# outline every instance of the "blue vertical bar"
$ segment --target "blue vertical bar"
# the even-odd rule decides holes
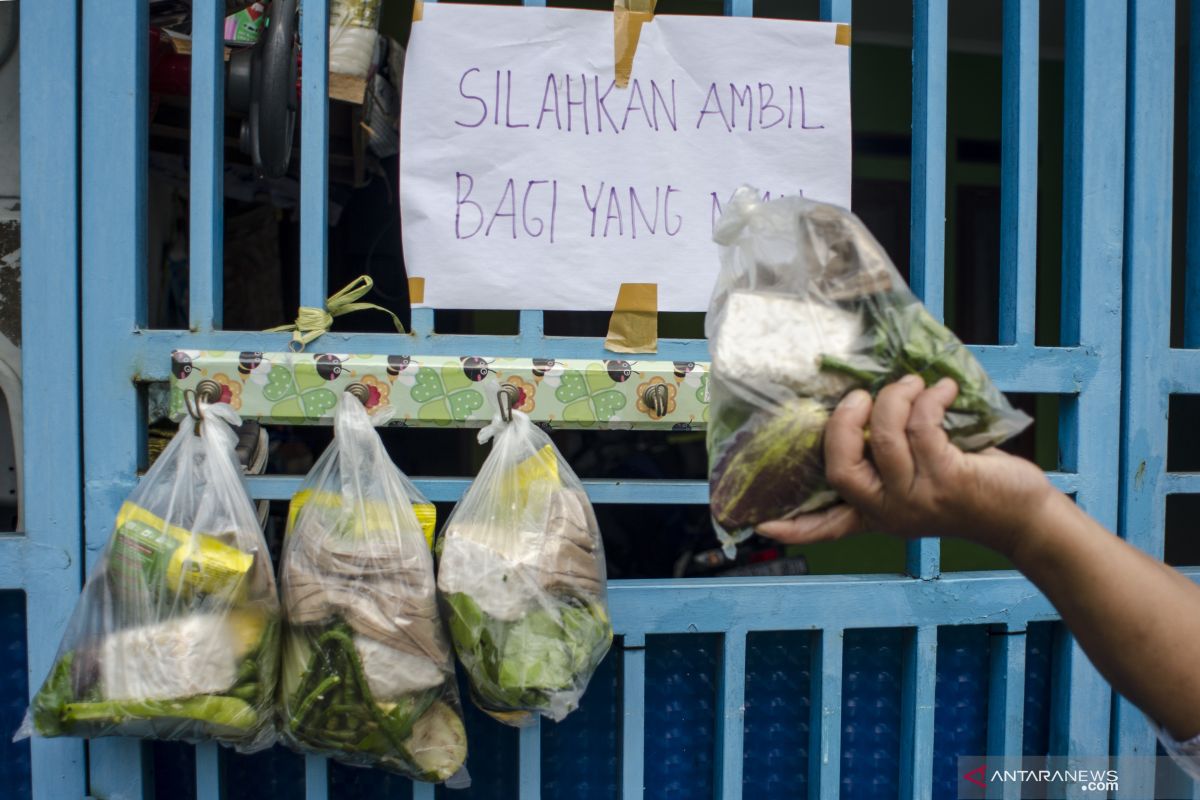
[[[841,726],[844,630],[840,629],[827,629],[820,632],[812,649],[811,685],[812,689],[810,735],[809,797],[821,800],[840,800]]]
[[[753,17],[753,0],[725,0],[724,9],[724,14],[728,16]]]
[[[328,762],[324,757],[313,755],[305,755],[305,800],[328,800],[329,793],[328,778]]]
[[[434,800],[436,793],[434,784],[414,781],[412,784],[412,800]]]
[[[839,22],[850,24],[852,17],[852,0],[820,0],[819,13],[819,18],[824,21]]]
[[[1025,656],[1025,636],[1024,625],[1020,629],[1008,624],[1003,630],[990,637],[990,660],[988,684],[988,712],[986,753],[978,755],[1000,756],[1005,758],[1005,768],[1010,764],[1017,769],[1023,750]],[[1000,783],[997,792],[988,796],[1004,800],[1021,800],[1021,785],[1017,782]]]
[[[527,7],[546,7],[546,0],[523,0],[523,4]]]
[[[730,630],[725,632],[721,668],[720,688],[718,693],[717,738],[719,751],[716,760],[717,774],[715,784],[719,788],[720,798],[737,798],[741,796],[743,777],[743,753],[745,718],[744,694],[745,682],[746,632],[742,630]]]
[[[223,304],[223,169],[224,113],[223,5],[212,1],[194,4],[192,22],[192,74],[190,166],[189,230],[190,328],[195,331],[205,332],[221,327]]]
[[[944,243],[945,235],[947,33],[948,16],[946,0],[915,0],[912,99],[912,155],[911,178],[912,233],[910,267],[910,284],[932,315],[941,320],[943,316]]]
[[[645,635],[626,633],[623,638],[621,675],[622,691],[622,711],[621,800],[641,800],[644,790],[645,713]]]
[[[1120,462],[1112,457],[1120,436],[1118,415],[1112,414],[1112,398],[1120,396],[1122,250],[1124,221],[1125,107],[1113,99],[1125,96],[1126,4],[1121,0],[1068,0],[1066,11],[1064,114],[1063,280],[1062,337],[1064,345],[1082,344],[1096,354],[1096,372],[1063,417],[1067,424],[1063,440],[1074,452],[1064,454],[1086,468],[1080,475],[1077,502],[1107,528],[1116,529]],[[1052,727],[1054,748],[1070,755],[1100,755],[1109,753],[1111,690],[1075,643],[1071,642],[1061,661],[1067,681],[1060,683]]]
[[[328,28],[329,0],[305,0],[302,41],[303,65],[301,100],[301,158],[300,305],[323,308],[327,296],[328,162],[329,103],[328,98]]]
[[[535,717],[533,723],[519,730],[519,764],[518,771],[520,800],[538,800],[541,795],[541,717]]]
[[[906,800],[927,800],[932,794],[934,739],[934,719],[937,655],[937,627],[933,625],[921,625],[906,638],[903,683],[901,697],[901,727],[900,796]]]
[[[410,327],[413,334],[420,337],[426,337],[431,336],[434,332],[435,317],[433,308],[413,308],[411,311],[411,322]]]
[[[192,58],[189,226],[189,317],[191,330],[205,332],[221,327],[223,306],[223,184],[224,105],[223,3],[196,3],[192,13]],[[222,796],[219,752],[215,743],[197,745],[195,765],[197,800],[219,800]]]
[[[126,340],[144,322],[147,218],[146,194],[148,123],[147,49],[148,11],[147,3],[83,0],[82,82],[82,248],[83,402],[86,566],[90,569],[109,535],[118,506],[135,484],[139,443],[143,440],[133,380],[134,364],[113,363],[112,354],[125,351]],[[142,797],[145,786],[143,743],[134,739],[96,739],[89,743],[90,794],[97,797]]]
[[[539,355],[541,354],[539,347],[542,345],[544,337],[544,313],[540,310],[522,310],[519,314],[519,342],[530,352],[534,352]]]
[[[208,742],[196,745],[195,774],[197,800],[221,800],[225,796],[222,785],[221,757],[219,745],[213,742]]]
[[[1200,3],[1191,5],[1189,24],[1189,40],[1192,44],[1188,55],[1187,156],[1186,172],[1187,176],[1186,261],[1184,310],[1184,346],[1191,348],[1200,347],[1200,38]]]
[[[945,186],[947,31],[948,17],[946,0],[916,0],[913,5],[914,21],[911,191],[912,202],[910,284],[934,317],[940,320],[943,316]],[[939,543],[933,539],[920,539],[907,545],[907,573],[928,580],[939,575]]]
[[[1165,496],[1162,481],[1166,468],[1169,396],[1163,387],[1163,357],[1170,346],[1170,329],[1173,195],[1175,3],[1158,0],[1131,0],[1128,15],[1128,75],[1125,190],[1122,421],[1119,532],[1127,541],[1159,559],[1164,551]],[[1155,733],[1143,713],[1119,695],[1115,700],[1113,745],[1121,778],[1119,798],[1154,796],[1154,768],[1137,757],[1156,754]],[[1188,258],[1193,256],[1192,193],[1196,187],[1189,184]],[[1193,166],[1195,132],[1189,134],[1189,177]],[[1193,27],[1200,16],[1200,4],[1193,4]],[[1196,64],[1198,46],[1193,39],[1192,64]],[[1193,100],[1200,89],[1191,86]]]
[[[59,642],[81,587],[81,540],[82,514],[80,444],[82,435],[79,404],[80,360],[78,269],[79,262],[78,115],[78,12],[76,4],[25,3],[20,10],[20,96],[38,100],[22,104],[20,123],[21,190],[22,330],[23,450],[24,534],[33,546],[62,552],[61,569],[24,573],[28,643],[28,687],[32,697],[51,670]],[[33,800],[84,796],[86,789],[84,743],[79,739],[34,739],[30,742]]]
[[[1005,0],[1003,11],[1001,207],[999,343],[1033,347],[1036,309],[1037,196],[1039,41],[1039,0]]]

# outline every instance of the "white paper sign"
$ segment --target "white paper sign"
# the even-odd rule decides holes
[[[835,43],[835,24],[743,18],[658,16],[643,26],[628,89],[615,88],[612,12],[425,3],[422,20],[414,22],[405,64],[401,129],[401,205],[405,261],[410,276],[425,278],[424,305],[437,308],[611,310],[622,283],[657,283],[660,311],[705,310],[719,264],[711,233],[721,206],[744,183],[776,196],[797,194],[849,207],[851,169],[849,47]]]

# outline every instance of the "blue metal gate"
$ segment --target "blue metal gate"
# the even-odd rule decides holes
[[[620,645],[596,681],[592,729],[539,726],[472,742],[482,778],[475,796],[740,797],[925,797],[944,794],[942,757],[954,752],[1020,753],[1034,735],[1054,754],[1153,753],[1153,733],[1143,717],[1113,695],[1073,642],[1059,632],[1049,675],[1051,606],[1016,572],[941,573],[938,541],[909,545],[906,575],[612,582],[610,598]],[[0,540],[0,588],[25,592],[30,686],[44,677],[86,569],[106,539],[118,505],[135,484],[145,433],[139,411],[139,385],[167,379],[172,349],[279,351],[285,335],[224,330],[221,324],[223,88],[218,2],[195,3],[190,160],[190,329],[174,331],[146,328],[147,108],[147,11],[137,0],[23,3],[21,25],[26,531]],[[1039,1],[1004,0],[1000,344],[972,348],[1003,390],[1060,396],[1059,464],[1051,479],[1097,518],[1152,553],[1162,554],[1165,496],[1200,491],[1200,475],[1166,472],[1167,409],[1171,393],[1200,393],[1198,351],[1169,348],[1172,103],[1174,2],[1067,0],[1061,345],[1039,347],[1034,340],[1038,131]],[[948,0],[914,0],[911,284],[935,315],[943,313]],[[321,306],[327,293],[327,26],[328,0],[306,0],[301,131],[301,304]],[[34,797],[151,797],[153,752],[137,740],[35,740],[29,749]],[[452,335],[435,332],[432,311],[415,310],[411,335],[328,334],[317,343],[327,351],[603,358],[603,340],[545,336],[541,311],[524,310],[515,336]],[[194,796],[206,800],[236,794],[238,782],[270,769],[269,756],[249,762],[208,745],[195,748]],[[705,504],[706,484],[595,481],[587,483],[596,502]],[[1190,348],[1200,338],[1200,185],[1189,187],[1189,206]],[[361,796],[321,758],[307,758],[299,781],[307,798]],[[971,674],[979,732],[955,738],[954,707],[939,680]],[[250,478],[254,498],[287,499],[300,476]],[[663,340],[659,359],[703,360],[703,340]],[[871,675],[891,684],[895,702],[853,703]],[[435,501],[455,500],[466,481],[417,481]],[[820,0],[822,19],[851,22],[851,0]],[[1031,733],[1027,711],[1048,708],[1049,734]],[[1150,797],[1150,784],[1128,782],[1122,774],[1122,796]],[[726,0],[726,14],[752,15],[754,0]],[[411,797],[432,798],[434,788],[415,783]],[[705,750],[680,754],[680,736]],[[1192,108],[1200,108],[1199,79],[1191,87]]]

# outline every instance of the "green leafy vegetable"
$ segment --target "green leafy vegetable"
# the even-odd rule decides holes
[[[210,735],[241,738],[270,725],[278,657],[278,622],[272,617],[254,630],[259,638],[238,665],[236,683],[225,692],[170,699],[114,700],[101,697],[99,686],[81,665],[79,652],[71,651],[64,653],[31,703],[32,719],[35,731],[42,736],[80,735],[97,736],[115,732],[111,728],[132,722],[147,721],[154,723],[161,732],[167,729],[160,723],[174,721],[169,732],[173,738],[195,738]]]
[[[582,680],[586,680],[606,653],[612,638],[611,624],[602,605],[594,601],[565,597],[552,608],[539,607],[511,621],[497,619],[487,615],[469,595],[460,592],[446,595],[451,636],[460,660],[473,678],[472,687],[484,705],[501,712],[526,710],[537,711],[551,706],[557,694],[573,692]]]
[[[711,506],[715,520],[727,530],[738,530],[761,522],[786,516],[799,506],[828,501],[833,497],[824,481],[822,446],[824,426],[829,415],[822,403],[806,398],[794,398],[773,413],[759,412],[738,430],[724,448],[722,458],[712,470],[710,484]]]

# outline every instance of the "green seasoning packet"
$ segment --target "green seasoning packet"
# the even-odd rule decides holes
[[[260,37],[265,16],[265,9],[262,3],[256,3],[227,17],[224,22],[224,39],[227,44],[236,45],[244,45],[256,43]]]
[[[253,556],[211,537],[171,525],[145,509],[128,502],[121,507],[109,551],[109,572],[114,591],[131,599],[141,598],[144,587],[167,590],[176,594],[218,595],[234,599],[244,587],[244,580],[253,563]]]

